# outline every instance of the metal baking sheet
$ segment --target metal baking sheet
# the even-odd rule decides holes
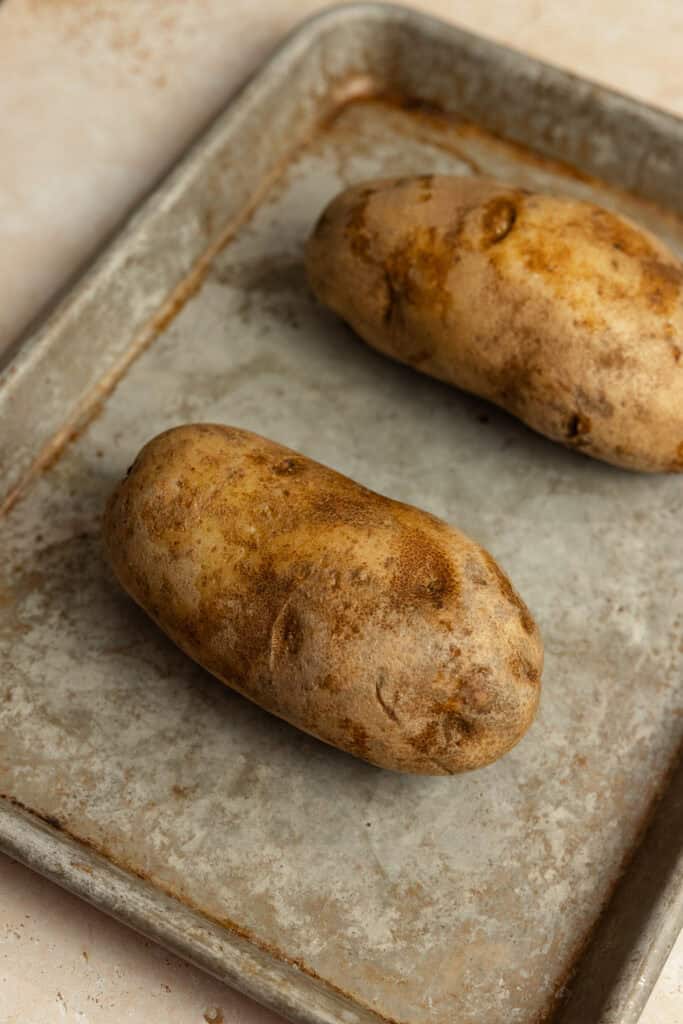
[[[382,359],[312,301],[302,273],[302,243],[322,205],[337,189],[368,176],[432,171],[491,174],[514,182],[592,198],[641,220],[683,255],[683,128],[680,121],[408,10],[370,5],[333,10],[302,26],[238,97],[5,369],[0,387],[0,488],[5,501],[0,527],[0,845],[13,855],[296,1021],[447,1024],[634,1023],[681,922],[681,783],[668,785],[680,741],[683,664],[682,477],[630,475],[551,444],[495,408]],[[224,688],[181,654],[117,587],[102,560],[99,531],[104,499],[141,444],[157,431],[184,420],[224,421],[253,429],[305,452],[373,488],[453,521],[491,550],[514,579],[542,625],[547,654],[541,715],[524,741],[498,764],[466,776],[434,779],[384,773],[302,735]]]

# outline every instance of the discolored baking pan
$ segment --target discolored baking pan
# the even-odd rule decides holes
[[[342,186],[368,176],[433,171],[491,174],[517,183],[591,197],[642,222],[683,254],[683,128],[677,120],[498,46],[399,8],[369,5],[334,9],[300,27],[227,109],[6,367],[0,385],[0,548],[0,845],[12,855],[296,1021],[323,1022],[633,1024],[676,934],[681,914],[681,780],[673,775],[680,738],[683,641],[682,478],[624,473],[553,445],[500,411],[380,358],[311,301],[302,272],[302,243],[324,202]],[[528,737],[501,762],[471,775],[442,779],[401,776],[374,769],[296,732],[221,686],[176,650],[121,592],[103,564],[99,530],[104,498],[151,434],[184,420],[220,420],[257,430],[340,469],[373,488],[447,517],[489,548],[515,580],[543,629],[547,654],[542,710]]]

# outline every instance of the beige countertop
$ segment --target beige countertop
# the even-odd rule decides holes
[[[192,0],[6,0],[0,6],[0,282],[0,352],[18,336],[34,315],[75,273],[291,25],[323,4],[310,0]],[[0,855],[0,1024],[103,1024],[129,1022],[264,1024],[274,1016]],[[422,0],[413,5],[683,115],[683,4],[677,0],[652,0],[648,5],[602,0]],[[680,937],[643,1015],[642,1024],[683,1024],[683,941]]]

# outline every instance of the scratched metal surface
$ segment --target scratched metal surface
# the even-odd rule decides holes
[[[381,358],[312,302],[302,272],[302,243],[321,207],[341,187],[369,176],[425,172],[487,173],[515,182],[594,198],[638,218],[683,254],[683,225],[670,213],[574,174],[449,117],[378,100],[350,102],[288,165],[252,216],[212,260],[202,286],[129,369],[99,414],[34,483],[0,525],[0,792],[137,877],[130,890],[163,891],[223,932],[254,943],[267,960],[288,962],[304,996],[278,1002],[276,981],[253,985],[240,970],[226,977],[297,1019],[355,1021],[383,1018],[414,1024],[531,1024],[550,1012],[627,859],[673,760],[680,737],[683,637],[682,478],[637,476],[593,462],[536,436],[502,412]],[[117,587],[103,562],[98,528],[105,498],[143,443],[157,431],[190,419],[227,422],[261,432],[333,466],[375,489],[451,520],[492,551],[513,579],[540,623],[547,651],[541,712],[526,739],[498,764],[464,777],[429,779],[382,772],[306,737],[227,690],[183,656]],[[126,886],[115,907],[99,889],[83,894],[126,918]],[[127,918],[172,943],[149,910]],[[49,871],[51,847],[42,830],[33,863]],[[81,863],[97,874],[100,862],[87,850]],[[194,948],[177,922],[177,949]],[[312,978],[325,997],[313,1008]],[[14,837],[14,854],[31,845]],[[55,875],[73,885],[67,866]]]

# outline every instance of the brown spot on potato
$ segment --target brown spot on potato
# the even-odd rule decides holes
[[[287,457],[273,466],[273,473],[276,475],[292,475],[297,474],[305,470],[306,465],[304,460],[296,457]]]
[[[510,656],[508,660],[511,670],[516,679],[528,682],[535,686],[540,685],[540,671],[530,660],[518,651],[514,651]]]
[[[419,753],[432,755],[436,748],[439,727],[438,722],[438,718],[436,715],[415,735],[410,737],[411,744]]]
[[[258,466],[265,466],[270,464],[271,459],[265,451],[250,451],[247,455],[248,460],[252,463]]]
[[[587,216],[577,223],[581,231],[587,232],[595,239],[636,260],[656,259],[658,255],[656,249],[645,234],[611,211],[598,207],[586,207]]]
[[[363,188],[357,195],[355,203],[351,208],[347,216],[345,231],[352,253],[367,262],[372,262],[372,236],[368,227],[366,218],[368,202],[376,190],[372,188]]]
[[[385,305],[382,315],[383,323],[389,327],[396,314],[400,312],[400,294],[395,288],[390,274],[384,270],[385,298]]]
[[[415,750],[435,764],[443,771],[448,774],[450,770],[447,761],[448,757],[453,754],[453,750],[459,746],[476,732],[476,725],[461,711],[448,709],[438,705],[432,710],[432,716],[418,733],[410,737],[411,744]]]
[[[490,711],[495,702],[496,698],[492,681],[492,673],[490,668],[481,666],[474,666],[464,675],[458,678],[457,697],[462,707],[478,715],[484,714]]]
[[[485,248],[499,243],[505,239],[512,229],[517,219],[517,209],[514,202],[506,197],[495,197],[485,205],[482,221],[483,236],[482,243]]]
[[[674,262],[668,262],[650,238],[643,232],[612,212],[598,208],[589,208],[589,214],[584,221],[575,223],[576,230],[586,233],[589,238],[625,256],[636,263],[640,271],[639,296],[653,313],[667,315],[680,302],[683,285],[683,269]],[[623,287],[616,277],[602,283],[603,295],[618,299],[634,300],[636,295]],[[619,270],[619,262],[613,256],[611,263],[613,270]]]
[[[575,411],[569,418],[566,428],[565,437],[567,442],[575,446],[579,446],[586,443],[586,435],[590,434],[591,426],[591,418]]]
[[[452,303],[452,297],[447,284],[448,275],[458,258],[456,249],[436,227],[419,225],[406,232],[404,240],[386,256],[384,267],[389,287],[393,293],[395,306],[397,297],[403,304],[432,309],[444,319]]]
[[[389,503],[387,499],[359,486],[347,487],[341,485],[336,489],[321,491],[310,499],[310,521],[323,525],[346,525],[376,527],[387,524],[389,520]]]
[[[457,602],[460,591],[460,584],[452,559],[445,554],[428,533],[413,528],[400,533],[397,546],[395,567],[390,579],[390,600],[393,607],[402,611],[410,608],[430,606],[438,611],[448,603]]]
[[[469,719],[462,713],[454,711],[447,711],[443,718],[443,727],[444,735],[448,743],[460,743],[463,739],[474,735],[477,731],[477,725],[473,720]]]
[[[613,348],[608,350],[598,353],[597,357],[597,361],[600,366],[606,369],[615,369],[619,370],[625,368],[628,364],[628,359],[623,350],[619,348]]]
[[[337,692],[342,689],[342,684],[338,678],[332,673],[325,673],[321,679],[319,685],[320,689],[333,693]]]
[[[505,599],[517,609],[523,629],[529,635],[533,634],[536,630],[535,622],[525,603],[514,589],[509,579],[486,549],[480,548],[482,557]]]
[[[565,286],[562,276],[572,265],[573,260],[571,246],[558,238],[536,232],[520,244],[520,256],[525,267],[528,271],[552,280],[556,290],[563,290]]]
[[[671,471],[676,472],[683,472],[683,441],[681,441],[677,447],[675,456],[671,466]]]
[[[674,360],[677,364],[680,362],[683,352],[679,346],[673,344],[672,349],[672,353]]]
[[[640,262],[641,275],[640,292],[644,300],[652,312],[662,315],[668,315],[680,303],[683,286],[683,269],[656,259],[647,259]]]
[[[435,178],[434,174],[428,174],[417,177],[417,179],[420,189],[417,201],[420,203],[428,202],[432,197]]]

